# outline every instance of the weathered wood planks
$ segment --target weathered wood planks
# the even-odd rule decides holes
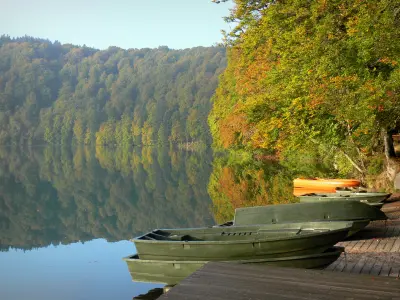
[[[326,300],[335,299],[400,299],[400,282],[394,278],[359,275],[332,272],[323,270],[311,270],[242,265],[212,262],[207,264],[202,268],[194,273],[161,297],[159,299],[233,299],[278,299],[322,299]]]
[[[376,276],[382,276],[399,277],[400,261],[400,224],[398,219],[392,219],[387,221],[381,221],[373,222],[362,231],[355,235],[350,239],[346,241],[338,243],[339,246],[345,247],[345,253],[335,262],[325,269],[336,272],[343,272],[359,274],[368,274]]]

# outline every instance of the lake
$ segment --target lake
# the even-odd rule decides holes
[[[298,174],[293,169],[275,162],[267,162],[215,154],[209,149],[198,152],[183,151],[171,148],[135,148],[113,149],[89,147],[65,148],[47,146],[27,148],[0,148],[0,266],[0,299],[129,299],[155,288],[162,288],[161,284],[133,282],[123,258],[136,252],[134,244],[128,239],[155,228],[193,227],[213,225],[232,219],[235,207],[282,203],[296,201],[292,195],[292,178]]]

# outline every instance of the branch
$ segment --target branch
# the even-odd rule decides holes
[[[355,161],[351,159],[349,155],[346,154],[343,150],[338,147],[334,146],[332,146],[332,150],[333,149],[337,151],[340,151],[348,160],[353,166],[355,168],[362,174],[364,174],[364,173],[363,169],[354,162]],[[315,140],[316,139],[311,138],[310,140],[316,144],[318,145],[322,145],[320,143]]]
[[[339,149],[337,149],[343,153],[343,154],[356,169],[361,173],[363,173],[363,170],[348,156],[343,150]]]

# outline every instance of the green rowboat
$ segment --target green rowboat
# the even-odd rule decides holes
[[[139,259],[139,255],[134,255],[123,258],[127,265],[133,281],[142,282],[146,282],[161,283],[169,285],[175,285],[207,263],[209,261],[201,261],[151,260],[147,260]],[[301,268],[311,269],[309,268],[321,268],[330,264],[336,260],[345,249],[342,247],[333,247],[322,253],[308,255],[277,258],[255,259],[226,261],[230,263],[251,264],[282,267]]]
[[[321,253],[338,242],[346,238],[353,225],[353,222],[343,221],[335,222],[313,222],[258,225],[223,227],[213,227],[181,229],[158,229],[136,238],[132,240],[135,244],[140,259],[161,260],[198,260],[213,261],[242,260],[262,258],[274,258]]]
[[[373,203],[378,203],[382,202],[392,195],[388,193],[370,193],[366,192],[366,193],[345,192],[341,191],[336,193],[313,193],[299,196],[300,202],[305,203],[323,201],[351,200],[363,202],[368,204]]]
[[[304,203],[286,204],[238,208],[235,211],[235,216],[234,221],[230,225],[239,226],[254,224],[269,224],[293,222],[330,221],[354,221],[353,226],[349,233],[350,236],[368,225],[371,220],[386,220],[387,218],[383,212],[370,205],[356,201],[344,201],[330,201],[326,202],[322,201],[311,203]],[[230,223],[225,223],[224,226],[226,226]]]

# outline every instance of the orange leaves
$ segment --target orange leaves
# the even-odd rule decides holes
[[[398,63],[397,61],[393,60],[388,57],[385,57],[381,58],[377,61],[388,65],[391,65],[393,67],[397,65]]]
[[[228,148],[236,143],[240,135],[241,137],[249,128],[245,114],[242,112],[240,112],[236,109],[233,113],[227,116],[228,117],[219,121],[219,132],[221,141],[224,148]]]
[[[368,81],[363,85],[365,89],[372,93],[375,93],[377,91],[377,87],[373,85],[373,84],[370,80]]]
[[[348,29],[347,30],[347,34],[350,36],[352,36],[359,32],[359,29],[357,27],[359,23],[359,19],[358,16],[354,16],[348,20],[347,25]]]
[[[325,99],[324,95],[323,95],[319,93],[312,92],[311,91],[310,96],[309,108],[314,109],[315,109],[320,106],[320,105],[324,103],[324,99]]]
[[[340,87],[349,82],[355,82],[359,80],[359,78],[358,76],[354,74],[355,75],[345,76],[336,76],[329,78],[329,81],[335,85],[336,87]]]
[[[396,95],[395,94],[393,91],[389,90],[387,92],[386,90],[386,94],[388,97],[392,97]]]
[[[326,10],[327,6],[327,1],[329,0],[319,0],[318,3],[319,1],[318,6],[318,11],[319,13],[323,13]]]
[[[262,83],[264,78],[266,78],[268,72],[276,62],[274,63],[269,62],[266,58],[256,56],[253,61],[248,63],[246,67],[242,68],[240,71],[236,70],[234,74],[237,74],[236,90],[240,96],[241,95],[245,96],[256,94],[262,92],[265,87],[264,87]]]
[[[272,55],[273,43],[273,38],[268,38],[262,45],[253,45],[253,40],[247,41],[243,47],[244,48],[234,47],[230,52],[230,62],[226,72],[232,72],[236,81],[235,89],[238,94],[242,96],[247,96],[256,94],[262,92],[265,88],[262,80],[265,79],[268,73],[274,66],[279,64],[279,57],[275,57]]]
[[[224,167],[220,175],[218,183],[218,192],[222,194],[228,198],[234,208],[249,206],[265,205],[269,203],[269,198],[267,193],[265,192],[269,185],[265,180],[265,174],[263,170],[251,170],[252,174],[247,174],[247,176],[240,177],[236,175],[233,168],[228,167]],[[264,190],[264,193],[260,192]]]

